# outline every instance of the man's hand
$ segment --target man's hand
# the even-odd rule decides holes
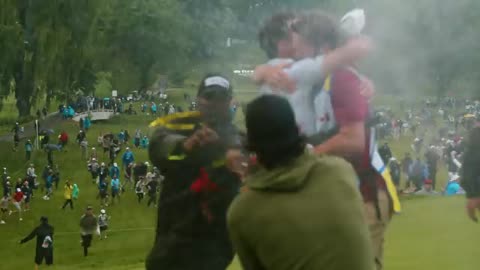
[[[296,86],[294,81],[288,77],[288,74],[283,70],[291,65],[291,63],[285,63],[287,64],[274,65],[276,66],[268,65],[261,65],[256,68],[253,76],[253,80],[258,84],[265,84],[269,86],[275,90],[284,90],[289,92],[293,92]]]
[[[237,174],[242,178],[245,177],[248,168],[247,161],[246,163],[247,158],[241,151],[236,149],[231,149],[233,150],[228,150],[226,154],[226,164],[228,169],[233,172]]]
[[[362,80],[361,91],[361,95],[368,99],[372,99],[375,94],[375,87],[372,81],[366,78],[363,78]]]
[[[197,146],[203,146],[214,142],[218,140],[219,138],[218,134],[213,130],[207,127],[203,127],[195,132],[195,133],[184,141],[183,145],[184,149],[188,152],[195,148]]]
[[[480,198],[469,198],[471,199],[467,199],[467,205],[466,205],[468,217],[469,216],[474,222],[478,222],[478,220],[476,212],[479,211],[480,211]]]

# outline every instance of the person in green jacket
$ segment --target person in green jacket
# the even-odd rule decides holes
[[[480,126],[479,124],[470,131],[468,140],[465,148],[466,150],[463,156],[463,161],[461,171],[461,182],[462,186],[466,192],[467,202],[467,214],[474,222],[478,222],[477,211],[480,211],[480,139]]]
[[[280,96],[266,95],[258,98],[248,105],[246,114],[247,142],[248,150],[256,155],[256,165],[252,167],[245,180],[247,189],[236,198],[230,207],[227,220],[230,237],[244,270],[289,270],[293,269],[312,270],[324,269],[333,270],[371,270],[375,268],[371,243],[360,194],[356,185],[356,175],[350,164],[340,158],[327,156],[315,156],[306,150],[304,142],[295,123],[294,113],[287,100]]]

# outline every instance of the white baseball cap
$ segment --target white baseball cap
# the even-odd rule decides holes
[[[105,209],[101,209],[100,212],[101,214],[105,214],[106,212],[106,210]]]
[[[364,28],[366,23],[365,13],[363,9],[354,9],[343,16],[341,20],[341,28],[350,36],[355,36],[361,34],[361,32]]]
[[[114,163],[113,166],[116,167],[118,166],[117,163]]]

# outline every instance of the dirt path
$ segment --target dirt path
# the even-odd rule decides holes
[[[56,113],[49,114],[44,120],[40,120],[40,129],[54,129],[55,131],[55,127],[59,125],[63,120],[60,114]],[[20,134],[20,139],[26,138],[28,137],[32,137],[36,134],[34,121],[32,122],[26,123],[20,125],[24,127],[24,132]],[[8,133],[0,135],[0,141],[3,142],[13,142],[13,132]]]

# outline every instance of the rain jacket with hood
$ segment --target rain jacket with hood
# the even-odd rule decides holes
[[[270,170],[257,167],[246,180],[247,190],[239,195],[232,204],[228,213],[228,227],[232,242],[244,269],[254,270],[259,269],[265,270],[318,269],[341,270],[347,269],[366,270],[374,269],[374,261],[367,224],[365,220],[362,200],[356,184],[356,176],[352,167],[344,160],[334,157],[318,157],[305,153],[289,165]]]

